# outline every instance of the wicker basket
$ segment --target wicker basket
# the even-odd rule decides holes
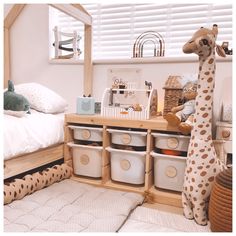
[[[214,183],[213,186],[210,198],[209,207],[209,218],[211,225],[211,230],[214,232],[232,232],[232,168],[231,168],[222,172],[217,175]]]
[[[182,98],[182,90],[181,77],[179,76],[169,76],[167,80],[163,89],[165,89],[164,102],[163,116],[165,119],[165,115],[169,112],[170,112],[172,108],[177,106],[180,105],[179,102]]]

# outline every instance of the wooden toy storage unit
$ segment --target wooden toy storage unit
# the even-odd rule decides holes
[[[75,174],[75,170],[72,178],[73,178],[81,182],[99,186],[121,190],[137,192],[145,195],[148,202],[154,202],[181,207],[181,193],[176,191],[171,191],[167,189],[159,189],[154,186],[154,158],[151,154],[155,148],[155,138],[152,134],[163,133],[168,133],[172,135],[179,131],[174,127],[168,126],[167,122],[161,117],[157,117],[147,120],[136,120],[104,117],[100,115],[88,115],[66,114],[65,117],[65,133],[64,156],[65,162],[74,167],[80,162],[87,164],[90,158],[89,153],[84,153],[80,157],[80,161],[77,160],[76,165],[73,159],[73,145],[78,146],[74,148],[85,148],[85,143],[88,144],[87,148],[100,154],[99,160],[101,161],[99,165],[91,168],[101,168],[101,178],[92,178],[92,175],[88,176]],[[141,156],[144,155],[145,166],[143,180],[138,176],[133,182],[137,184],[130,184],[133,180],[126,176],[130,183],[123,181],[122,172],[116,173],[115,178],[121,174],[121,179],[117,181],[112,179],[111,171],[112,167],[112,160],[111,155],[114,150],[115,155],[118,151],[121,156],[129,152],[129,150],[119,149],[114,148],[112,142],[115,142],[123,144],[128,144],[132,142],[131,134],[135,133],[137,135],[141,134],[140,140],[136,141],[143,147],[143,139],[145,143],[144,150],[139,152]],[[131,156],[131,159],[125,162],[121,162],[118,168],[126,170],[130,168],[130,163],[128,162],[133,160]],[[97,143],[94,143],[94,140],[89,140],[94,136],[93,131],[101,130]],[[80,135],[74,133],[76,126],[81,133]],[[112,136],[115,131],[118,136]],[[129,153],[136,154],[133,150]],[[102,142],[100,142],[100,137],[102,137]],[[81,139],[77,140],[76,136]],[[120,134],[121,139],[118,139]]]

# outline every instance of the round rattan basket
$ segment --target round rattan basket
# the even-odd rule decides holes
[[[218,174],[215,179],[212,190],[210,198],[209,207],[209,218],[211,226],[210,226],[212,231],[215,232],[232,232],[232,168],[230,168]]]

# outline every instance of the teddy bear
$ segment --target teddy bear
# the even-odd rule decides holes
[[[184,85],[183,90],[183,95],[182,95],[185,102],[181,105],[171,108],[171,112],[167,113],[165,118],[168,122],[169,124],[173,126],[177,126],[181,133],[185,135],[187,135],[191,133],[192,126],[194,113],[195,113],[195,99],[197,95],[197,83],[192,82],[188,82]]]

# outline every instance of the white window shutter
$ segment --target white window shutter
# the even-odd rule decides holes
[[[232,45],[232,4],[161,4],[84,4],[85,9],[92,15],[93,21],[93,59],[110,59],[123,58],[125,59],[133,57],[133,45],[137,37],[144,32],[149,31],[154,31],[160,33],[164,39],[165,43],[165,56],[171,57],[180,56],[188,56],[182,52],[182,46],[192,35],[199,27],[212,27],[213,23],[219,25],[219,34],[217,39],[218,45],[224,41],[228,41],[231,49]],[[83,25],[79,22],[61,12],[57,15],[57,24],[63,31],[70,31],[77,30],[83,38]],[[153,45],[150,43],[145,46],[145,56],[153,56]],[[83,40],[81,40],[81,48],[83,52]],[[55,18],[52,22],[55,24]]]

